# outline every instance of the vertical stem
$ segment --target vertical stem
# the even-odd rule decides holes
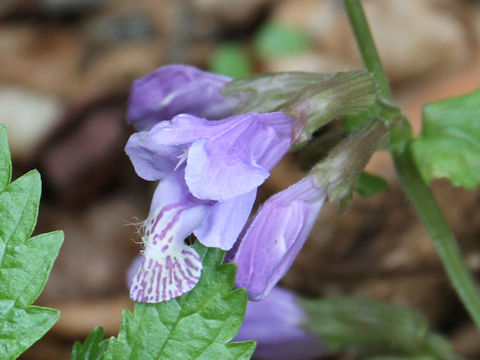
[[[380,92],[382,96],[388,99],[392,99],[392,95],[388,80],[383,69],[383,67],[376,49],[374,41],[366,18],[362,7],[359,0],[344,0],[346,11],[354,34],[357,41],[357,44],[365,65],[368,70],[372,75],[377,83]]]
[[[462,258],[461,253],[454,235],[447,223],[441,210],[430,189],[424,182],[415,166],[408,148],[405,152],[394,156],[395,166],[404,190],[432,239],[437,252],[454,288],[476,324],[480,329],[480,294],[473,279]]]
[[[479,329],[480,329],[480,294],[475,283],[464,262],[455,237],[445,219],[443,214],[430,189],[423,181],[411,156],[409,144],[412,136],[406,132],[403,136],[406,146],[399,148],[392,152],[396,170],[404,190],[432,239],[433,243],[452,284],[458,295]],[[344,0],[346,11],[361,54],[366,67],[372,74],[378,85],[380,95],[391,100],[392,95],[387,78],[383,70],[360,0]]]

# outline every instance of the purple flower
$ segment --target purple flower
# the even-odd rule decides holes
[[[255,302],[250,301],[248,302],[244,321],[234,341],[243,341],[254,340],[258,343],[255,352],[255,357],[264,360],[304,360],[313,359],[327,352],[323,349],[314,335],[308,333],[300,327],[305,320],[305,314],[295,301],[295,295],[291,292],[281,288],[276,287],[272,289],[270,296],[263,301]]]
[[[258,212],[236,247],[227,254],[228,261],[235,262],[238,267],[236,281],[236,286],[246,288],[249,294],[249,299],[258,301],[266,298],[276,284],[287,272],[306,240],[312,228],[325,199],[326,193],[325,188],[316,186],[313,176],[311,175],[306,177],[299,182],[280,192],[268,199]]]
[[[153,199],[150,212],[144,226],[143,240],[145,248],[143,252],[144,260],[133,280],[130,295],[133,300],[141,302],[154,302],[167,301],[191,290],[198,281],[201,271],[201,260],[194,250],[183,242],[193,232],[202,244],[209,247],[217,247],[227,250],[232,247],[247,220],[255,199],[257,187],[262,184],[269,175],[269,170],[280,160],[291,144],[291,133],[294,120],[279,112],[266,114],[250,113],[239,115],[216,121],[210,121],[188,114],[177,115],[172,120],[159,122],[148,131],[142,131],[132,135],[125,149],[140,177],[151,181],[164,179],[159,183]]]
[[[232,115],[237,103],[234,97],[224,97],[221,93],[222,87],[233,79],[228,77],[204,71],[192,66],[182,65],[168,65],[160,68],[152,73],[134,81],[131,92],[127,116],[128,122],[138,130],[148,130],[162,120],[168,120],[181,113],[187,113],[212,120],[216,120]]]

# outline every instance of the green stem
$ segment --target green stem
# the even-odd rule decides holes
[[[454,235],[447,223],[441,210],[432,193],[430,188],[425,184],[419,173],[408,149],[401,154],[394,155],[395,166],[404,190],[432,239],[438,254],[449,277],[454,288],[475,322],[478,328],[480,328],[480,294],[473,279],[466,266],[462,258],[461,253]]]
[[[384,71],[374,43],[370,29],[361,4],[358,0],[344,0],[346,11],[362,57],[365,65],[374,78],[378,86],[380,93],[384,97],[388,99],[392,99],[392,94],[390,88],[389,83]]]
[[[418,171],[409,149],[409,144],[411,140],[411,134],[407,131],[402,134],[404,146],[399,147],[391,152],[394,160],[397,173],[404,190],[432,239],[433,243],[454,288],[480,330],[480,294],[473,279],[464,262],[457,242],[444,216],[429,187],[425,184]],[[360,0],[343,0],[350,23],[366,68],[371,72],[378,85],[380,95],[388,100],[392,99],[392,95],[387,78],[383,70]],[[399,134],[398,129],[393,128],[391,132],[396,131],[395,136]],[[407,121],[404,117],[403,122]]]

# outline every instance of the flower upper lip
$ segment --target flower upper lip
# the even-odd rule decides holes
[[[168,121],[160,122],[148,131],[133,134],[126,146],[126,151],[140,176],[149,180],[159,180],[178,168],[182,163],[186,161],[185,180],[191,192],[195,197],[205,200],[225,201],[250,192],[262,184],[269,175],[269,171],[283,156],[291,144],[290,136],[294,120],[280,112],[263,114],[257,113],[247,113],[212,122],[189,114],[181,114]]]

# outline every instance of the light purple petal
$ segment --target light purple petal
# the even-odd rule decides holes
[[[144,259],[132,281],[130,296],[134,301],[152,303],[166,301],[179,296],[189,291],[198,283],[201,273],[201,259],[193,248],[184,243],[184,239],[192,233],[194,229],[200,225],[210,207],[194,199],[181,181],[183,171],[179,171],[159,183],[155,194],[150,213],[144,225],[144,233],[142,237],[144,248],[142,255]]]
[[[169,120],[156,124],[150,131],[153,140],[157,143],[169,146],[174,145],[189,145],[199,139],[205,139],[210,138],[235,126],[235,122],[228,121],[230,118],[216,121],[212,121],[189,114],[180,114]]]
[[[208,247],[216,247],[225,250],[229,250],[234,244],[245,225],[247,221],[255,200],[257,191],[256,189],[248,193],[234,198],[224,202],[219,202],[212,206],[200,226],[194,232],[195,235],[202,244]]]
[[[269,172],[254,162],[248,160],[254,160],[240,149],[238,153],[217,151],[214,146],[207,148],[208,144],[207,140],[199,140],[190,147],[187,160],[186,175],[185,179],[190,190],[197,198],[204,199],[211,199],[219,201],[226,201],[252,191],[262,184],[269,176]]]
[[[294,293],[281,288],[275,287],[269,296],[264,301],[256,302],[249,301],[247,307],[244,321],[234,341],[244,341],[253,340],[257,342],[257,346],[255,351],[254,356],[264,360],[306,360],[313,359],[327,352],[323,349],[316,338],[301,328],[301,323],[304,322],[305,315],[302,309],[296,304]]]
[[[127,271],[126,277],[127,287],[130,288],[134,277],[138,271],[138,270],[142,265],[144,261],[144,257],[140,255],[138,255],[138,256],[134,258]]]
[[[188,152],[187,164],[185,172],[185,180],[192,194],[199,199],[208,199],[220,201],[225,201],[237,196],[250,192],[262,184],[269,175],[269,171],[283,156],[290,146],[293,120],[281,112],[264,114],[249,113],[231,117],[218,122],[218,130],[214,136],[198,140],[192,144]]]
[[[290,146],[293,120],[282,113],[273,113],[265,114],[249,113],[215,121],[209,121],[192,115],[182,114],[175,117],[170,121],[164,121],[154,126],[151,130],[133,134],[126,146],[126,150],[139,176],[147,180],[157,180],[166,177],[185,160],[187,164],[185,180],[193,195],[200,199],[222,201],[250,192],[262,184],[269,175],[269,171],[281,158]]]
[[[225,127],[225,121],[211,121],[186,114],[181,114],[168,121],[164,121],[154,126],[148,131],[142,131],[132,134],[127,144],[125,150],[127,154],[130,158],[138,175],[144,179],[152,181],[162,179],[170,175],[178,165],[185,161],[189,147],[196,140],[213,136],[218,132],[219,128]]]
[[[191,195],[188,188],[185,183],[184,178],[184,166],[181,166],[158,184],[153,196],[150,208],[149,218],[154,213],[157,208],[161,208],[173,203],[177,203],[180,202],[186,206],[191,207],[201,205],[206,206],[206,211],[208,211],[209,207],[216,203],[212,201],[205,201],[197,199]]]
[[[295,302],[295,297],[293,293],[285,289],[276,286],[264,301],[248,301],[247,308],[243,324],[236,337],[237,341],[245,341],[252,340],[266,342],[281,342],[289,339],[303,336],[306,332],[299,326],[304,320],[305,315],[301,308]]]
[[[325,192],[323,188],[316,187],[311,176],[309,176],[285,190],[271,197],[260,209],[232,254],[228,254],[228,258],[237,264],[238,268],[236,282],[236,287],[245,287],[249,294],[249,298],[253,300],[261,300],[265,298],[276,284],[287,272],[307,238],[312,228],[325,199]]]
[[[153,140],[151,132],[138,132],[133,134],[128,141],[125,150],[131,161],[138,175],[144,179],[152,181],[161,179],[167,177],[175,168],[181,159],[181,153],[187,150],[179,146],[167,146]]]
[[[138,130],[148,130],[160,121],[170,119],[179,113],[187,113],[213,120],[220,119],[233,114],[234,109],[237,105],[237,101],[231,97],[226,98],[221,93],[222,87],[232,79],[228,77],[204,71],[192,66],[182,65],[169,65],[164,66],[149,74],[135,81],[132,86],[127,117],[129,122]]]
[[[312,334],[302,339],[295,339],[278,343],[276,342],[272,344],[270,343],[263,344],[259,343],[254,353],[255,359],[268,360],[317,360],[321,356],[327,354],[328,352],[320,346],[317,339]]]
[[[256,146],[264,146],[260,148],[262,156],[265,156],[267,145],[274,142],[277,138],[290,140],[294,119],[288,117],[284,114],[280,112],[263,114],[251,112],[245,114],[237,115],[214,121],[209,120],[189,114],[181,114],[177,115],[170,120],[160,122],[153,127],[150,132],[153,141],[166,145],[188,145],[200,139],[206,139],[228,137],[236,137],[240,136],[244,133],[251,136],[252,129],[269,129],[273,134],[269,135],[269,138],[262,141],[260,137],[255,138],[261,143]]]

